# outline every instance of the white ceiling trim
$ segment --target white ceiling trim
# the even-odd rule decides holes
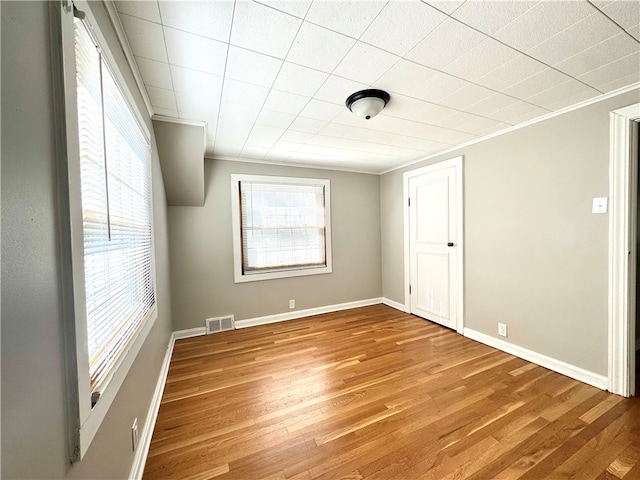
[[[154,110],[147,92],[141,75],[136,62],[135,61],[133,53],[123,28],[113,0],[105,0],[105,5],[108,14],[114,27],[116,35],[121,45],[128,64],[132,72],[138,89],[143,99],[145,106],[150,117],[154,115]]]

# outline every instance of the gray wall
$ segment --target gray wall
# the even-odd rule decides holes
[[[607,375],[607,333],[608,215],[591,215],[592,197],[608,196],[609,130],[609,111],[640,101],[637,90],[583,108],[382,176],[381,181],[381,200],[383,296],[404,304],[403,281],[403,220],[402,175],[404,171],[464,154],[465,237],[465,327],[497,337],[497,321],[509,324],[509,342],[602,375]]]
[[[178,330],[204,326],[206,317],[234,314],[237,320],[288,312],[288,299],[295,299],[297,310],[373,298],[381,296],[379,176],[373,175],[216,160],[205,160],[206,199],[204,207],[169,207],[170,252],[174,329]],[[333,273],[299,277],[234,284],[231,222],[230,173],[237,173],[329,178],[331,182]]]
[[[165,181],[165,190],[167,198],[167,204],[171,206],[202,206],[204,202],[204,126],[182,124],[174,122],[153,120],[153,125],[156,137],[160,161]]]
[[[56,188],[53,98],[49,30],[49,6],[44,2],[2,2],[1,6],[2,34],[2,175],[2,304],[1,351],[2,375],[2,451],[1,456],[2,478],[127,478],[134,457],[129,444],[132,420],[136,416],[141,426],[144,422],[166,350],[171,329],[166,206],[161,174],[154,140],[153,171],[154,207],[159,317],[84,459],[73,467],[69,463],[63,334],[63,321],[60,302],[61,288],[58,255],[59,250]],[[95,4],[104,30],[109,24],[101,4]],[[129,85],[133,85],[132,75],[127,75]]]

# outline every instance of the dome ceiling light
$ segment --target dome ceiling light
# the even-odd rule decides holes
[[[356,115],[367,120],[372,118],[379,114],[389,101],[390,99],[390,95],[384,91],[376,89],[365,89],[351,94],[346,100],[346,106]]]

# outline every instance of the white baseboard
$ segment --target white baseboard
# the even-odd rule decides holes
[[[406,312],[406,310],[405,305],[402,304],[398,302],[396,302],[387,298],[383,297],[382,299],[382,303],[388,306],[398,310],[402,312]]]
[[[140,480],[142,479],[148,453],[165,385],[176,337],[174,332],[171,336],[167,348],[156,386],[144,425],[141,431],[136,452],[134,456],[134,461],[129,476],[129,480]]]
[[[204,327],[199,327],[188,329],[176,331],[173,332],[173,336],[174,340],[206,335],[206,327],[202,326]]]
[[[236,329],[279,322],[311,316],[321,314],[383,303],[381,297],[363,300],[313,308],[259,317],[249,319],[237,320],[235,322]]]
[[[508,342],[476,331],[465,327],[463,334],[464,336],[479,342],[523,359],[590,385],[603,390],[607,390],[609,382],[607,377],[581,368]]]

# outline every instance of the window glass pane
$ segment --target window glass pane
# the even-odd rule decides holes
[[[84,24],[76,20],[75,24],[81,181],[83,221],[85,287],[90,380],[92,390],[96,389],[114,366],[155,302],[152,270],[150,156],[146,138]]]
[[[263,183],[252,181],[240,181],[240,188],[243,264],[243,273],[271,271],[296,268],[326,266],[326,256],[325,193],[323,185],[308,185]]]

